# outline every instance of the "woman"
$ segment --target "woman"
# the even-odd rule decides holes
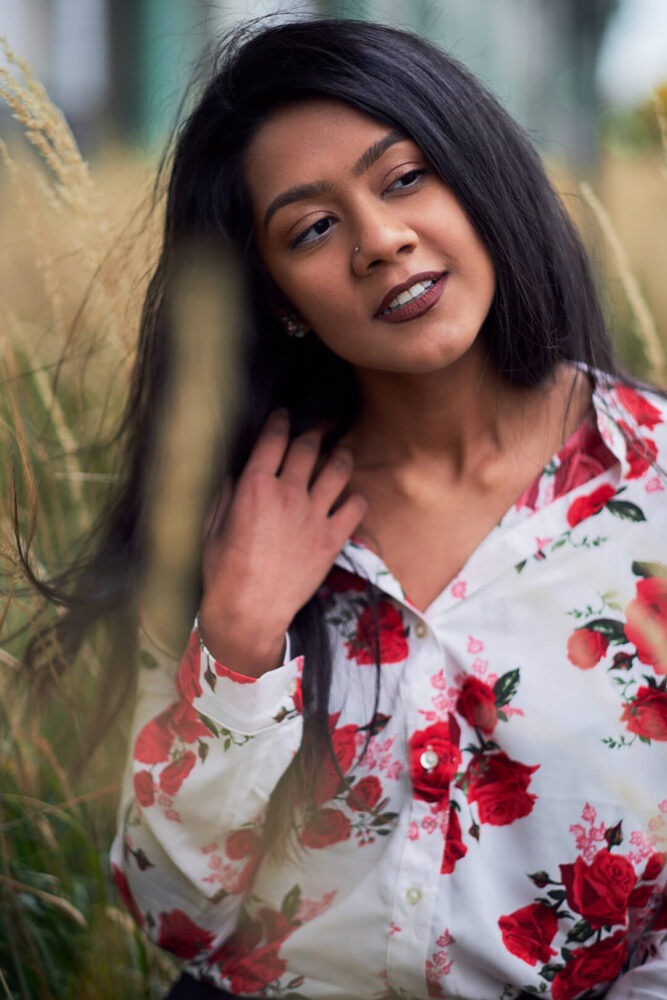
[[[321,20],[265,28],[233,44],[179,137],[170,183],[163,255],[149,294],[135,384],[134,419],[152,426],[164,370],[165,298],[170,260],[194,235],[233,248],[240,260],[248,303],[242,413],[233,440],[227,507],[207,534],[199,619],[180,665],[152,647],[159,668],[141,671],[136,731],[113,857],[115,875],[133,916],[152,938],[188,963],[172,997],[237,995],[318,998],[445,997],[502,1000],[535,993],[558,1000],[586,995],[621,1000],[667,997],[667,915],[664,907],[667,549],[664,489],[666,402],[618,375],[583,249],[526,138],[490,95],[462,67],[418,38],[374,24]],[[146,452],[136,443],[130,477],[103,550],[135,567]]]

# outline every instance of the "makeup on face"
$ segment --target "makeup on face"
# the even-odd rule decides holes
[[[450,364],[474,343],[494,295],[495,276],[488,252],[456,199],[432,168],[426,155],[410,137],[336,100],[312,99],[279,110],[259,130],[246,152],[246,177],[254,207],[256,240],[265,265],[279,289],[308,327],[337,355],[355,365],[384,371],[427,372]]]

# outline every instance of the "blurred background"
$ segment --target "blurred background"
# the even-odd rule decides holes
[[[117,472],[118,452],[113,440],[128,385],[143,294],[159,245],[161,200],[150,203],[156,169],[190,82],[226,31],[245,18],[315,13],[382,21],[420,33],[467,63],[529,132],[586,241],[597,269],[609,324],[623,360],[631,372],[664,384],[667,335],[667,0],[281,0],[0,0],[0,34],[14,54],[0,49],[0,998],[161,998],[174,974],[174,964],[135,930],[110,879],[107,859],[129,725],[125,710],[82,771],[72,766],[84,747],[94,699],[110,667],[103,643],[93,636],[64,676],[30,677],[23,664],[26,645],[56,614],[25,577],[16,540],[32,539],[32,564],[38,580],[70,564],[82,533],[94,522]],[[16,494],[17,535],[12,524]]]

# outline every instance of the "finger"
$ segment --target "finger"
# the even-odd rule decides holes
[[[293,440],[287,452],[280,474],[280,480],[307,489],[311,477],[319,455],[322,437],[322,432],[318,430],[311,430],[301,435]]]
[[[329,518],[330,525],[334,532],[341,540],[341,545],[352,535],[361,522],[368,508],[368,502],[361,494],[355,493],[349,496]]]
[[[271,413],[260,434],[251,452],[244,470],[261,471],[274,475],[278,474],[289,440],[289,412],[285,409],[280,409]]]
[[[313,484],[310,491],[311,498],[315,506],[327,513],[334,504],[351,475],[353,467],[353,457],[348,448],[337,448],[329,457]]]

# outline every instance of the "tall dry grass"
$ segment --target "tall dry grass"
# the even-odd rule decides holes
[[[0,257],[0,573],[0,997],[117,999],[161,996],[173,972],[168,960],[136,933],[111,887],[106,861],[123,758],[122,729],[110,737],[81,780],[74,781],[60,760],[63,741],[80,742],[86,711],[104,665],[102,650],[91,640],[75,669],[62,679],[54,675],[51,698],[39,712],[21,664],[25,646],[38,624],[54,612],[25,580],[12,527],[12,489],[16,487],[22,537],[32,539],[33,566],[46,577],[69,562],[84,529],[92,523],[115,476],[117,455],[105,443],[119,418],[133,358],[140,305],[158,245],[159,211],[149,216],[142,206],[153,167],[112,149],[92,169],[83,161],[66,123],[28,67],[7,50],[9,69],[0,69],[0,94],[23,127],[26,143],[10,147],[0,140],[0,205],[3,237]],[[659,243],[667,225],[666,189],[658,153],[636,164],[606,159],[587,204],[577,196],[577,209],[596,256],[607,261],[610,308],[627,359],[639,375],[664,378],[667,287],[660,273]],[[145,597],[157,620],[172,621],[179,593],[155,589],[155,580],[187,576],[192,567],[171,564],[173,550],[190,551],[201,512],[192,504],[190,523],[183,522],[181,495],[205,463],[187,443],[196,440],[206,455],[222,435],[226,413],[207,408],[211,420],[184,435],[181,415],[194,409],[188,381],[174,390],[173,420],[166,422],[155,473],[179,463],[181,477],[167,477],[154,494],[151,572],[147,576]],[[175,306],[180,326],[202,334],[180,361],[198,384],[207,379],[205,398],[231,401],[233,366],[201,365],[201,356],[218,356],[219,329],[232,329],[203,265],[197,295],[188,284]],[[171,544],[177,530],[185,540],[178,546]]]
[[[0,263],[0,595],[0,997],[43,998],[129,998],[162,996],[173,973],[172,964],[135,931],[111,885],[105,856],[113,827],[123,747],[117,732],[83,779],[75,782],[62,764],[63,748],[80,743],[96,682],[103,667],[93,641],[65,679],[54,674],[49,700],[39,709],[21,663],[28,639],[54,612],[24,577],[12,526],[12,495],[15,488],[22,537],[33,540],[32,559],[37,575],[53,573],[67,565],[84,530],[93,522],[116,471],[114,449],[105,445],[119,418],[127,386],[146,275],[157,248],[157,232],[136,193],[148,190],[149,168],[113,153],[92,177],[63,118],[28,67],[7,49],[8,68],[0,68],[0,94],[24,129],[27,142],[10,148],[0,139],[0,199],[3,234]]]

